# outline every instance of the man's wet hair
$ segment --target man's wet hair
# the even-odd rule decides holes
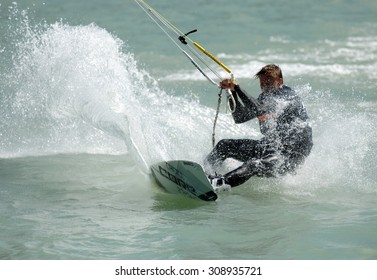
[[[259,78],[262,76],[264,76],[269,77],[274,79],[279,78],[283,78],[282,72],[280,67],[274,64],[269,64],[260,69],[260,71],[255,74],[255,78]]]

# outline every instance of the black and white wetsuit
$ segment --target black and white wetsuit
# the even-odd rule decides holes
[[[233,187],[241,184],[248,180],[251,176],[260,176],[267,177],[281,175],[294,171],[298,165],[300,165],[309,154],[313,145],[312,138],[312,130],[309,123],[309,118],[306,110],[300,98],[290,87],[284,86],[280,89],[272,93],[267,94],[261,93],[256,100],[248,94],[237,85],[232,93],[236,103],[236,107],[232,115],[236,123],[242,123],[258,117],[261,132],[264,137],[259,140],[247,139],[224,139],[218,142],[215,147],[206,159],[209,164],[214,165],[222,162],[229,157],[244,162],[241,166],[234,170],[224,175],[225,183]]]

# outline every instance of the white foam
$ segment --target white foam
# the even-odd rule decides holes
[[[270,63],[275,63],[280,65],[284,70],[285,75],[293,77],[307,75],[319,77],[330,77],[333,79],[341,79],[350,75],[354,77],[363,76],[368,79],[377,80],[377,72],[373,70],[377,68],[377,37],[371,36],[350,37],[343,41],[324,40],[319,41],[312,45],[303,45],[287,39],[270,38],[271,42],[276,43],[280,43],[283,47],[277,47],[263,50],[255,54],[249,54],[245,53],[237,54],[221,53],[216,56],[229,66],[238,78],[248,78],[255,74],[263,65]],[[205,80],[195,69],[193,69],[167,75],[162,79],[175,81],[180,80]]]
[[[120,40],[105,30],[93,24],[86,26],[71,26],[63,23],[41,26],[31,26],[26,20],[26,26],[20,26],[22,37],[14,39],[15,51],[12,72],[8,75],[7,84],[11,92],[6,104],[2,104],[3,114],[5,121],[2,125],[3,138],[0,147],[1,156],[16,156],[74,152],[85,153],[89,152],[118,153],[131,152],[140,166],[145,167],[156,161],[180,158],[200,161],[211,148],[212,121],[215,114],[213,110],[200,105],[198,101],[169,95],[159,88],[157,81],[150,76],[147,71],[140,69],[132,54],[126,48]],[[229,115],[221,114],[217,132],[219,138],[229,135],[250,133],[243,126],[235,127]],[[201,145],[192,145],[192,139],[196,140]]]

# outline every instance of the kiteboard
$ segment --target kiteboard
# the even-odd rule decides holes
[[[166,161],[160,162],[151,166],[151,171],[157,183],[169,193],[178,194],[183,194],[190,197],[206,201],[214,201],[217,199],[217,195],[214,191],[201,165],[191,161],[175,160],[173,161]]]

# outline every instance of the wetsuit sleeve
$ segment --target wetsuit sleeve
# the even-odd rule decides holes
[[[233,90],[232,93],[235,100],[236,105],[234,109],[233,106],[234,106],[231,102],[231,108],[233,112],[232,115],[235,122],[236,123],[242,123],[250,120],[260,115],[259,111],[260,105],[256,99],[251,96],[243,90],[237,85],[236,84],[234,92]]]

